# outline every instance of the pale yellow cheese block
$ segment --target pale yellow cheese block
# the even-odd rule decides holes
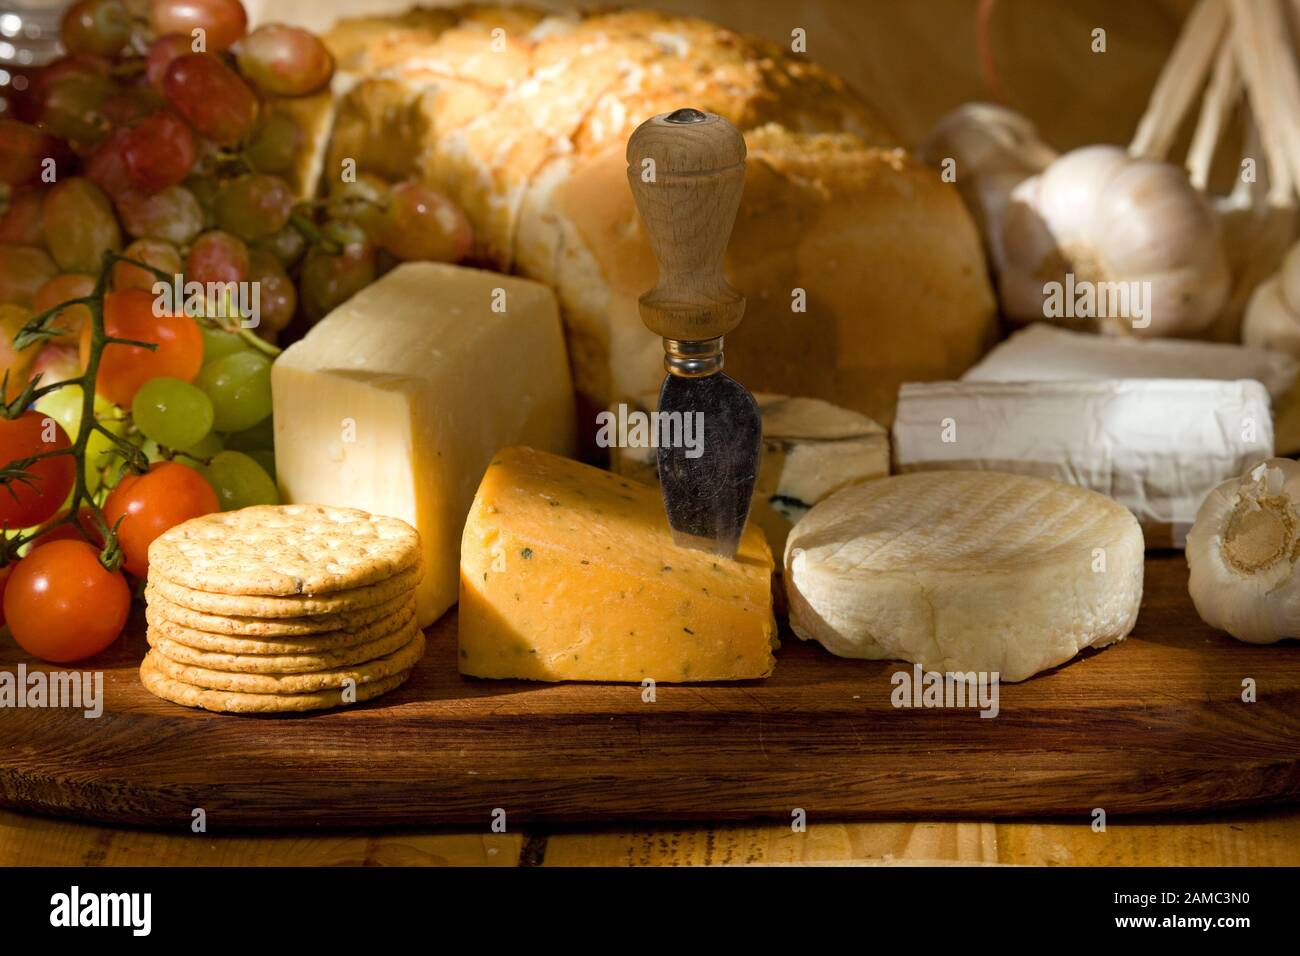
[[[560,453],[572,452],[575,428],[572,388],[554,294],[539,283],[484,271],[431,263],[404,264],[333,311],[277,360],[272,371],[278,479],[286,501],[350,507],[403,519],[419,529],[426,572],[417,592],[417,613],[421,626],[428,626],[456,601],[460,535],[477,486],[494,451],[507,444],[525,443]]]
[[[735,561],[674,545],[658,491],[627,478],[529,448],[517,447],[501,450],[488,466],[466,524],[462,546],[459,621],[459,665],[462,673],[476,677],[563,680],[687,682],[761,678],[771,674],[777,642],[771,591],[772,557],[762,532],[752,524],[746,531]]]

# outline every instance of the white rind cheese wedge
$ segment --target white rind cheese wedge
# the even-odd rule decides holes
[[[1229,380],[1252,379],[1262,383],[1275,403],[1294,386],[1300,366],[1291,356],[1251,346],[1172,339],[1143,339],[1075,332],[1036,322],[1007,338],[961,377],[965,381],[1030,382],[1050,381],[1159,378]]]
[[[492,455],[503,446],[522,443],[559,454],[572,454],[575,437],[573,397],[556,301],[551,291],[539,283],[489,272],[433,263],[403,264],[334,310],[278,359],[272,369],[277,474],[285,500],[353,507],[406,520],[420,531],[426,571],[416,595],[420,626],[427,626],[457,601],[461,533],[476,490]]]
[[[893,477],[846,487],[814,507],[791,531],[785,553],[785,583],[793,631],[802,639],[817,641],[833,654],[850,658],[906,660],[936,672],[998,672],[1001,680],[1019,681],[1071,659],[1084,648],[1104,646],[1124,638],[1135,625],[1142,593],[1145,548],[1141,530],[1129,511],[1093,491],[1042,479],[990,472],[937,472]]]
[[[901,388],[893,435],[896,471],[989,470],[1045,477],[1093,489],[1130,508],[1137,517],[1151,547],[1181,547],[1202,500],[1211,489],[1273,453],[1273,431],[1268,394],[1260,382],[1159,379],[1019,383],[965,382],[906,384]]]
[[[818,399],[755,393],[762,418],[763,448],[750,519],[762,528],[775,555],[782,553],[790,528],[809,508],[840,488],[852,483],[887,476],[890,469],[889,433],[868,416]],[[611,470],[649,484],[658,483],[656,448],[650,447],[611,448]],[[653,409],[657,403],[657,394],[640,398],[637,411]]]

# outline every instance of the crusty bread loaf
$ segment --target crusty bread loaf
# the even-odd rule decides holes
[[[514,269],[555,287],[564,312],[577,389],[590,418],[596,410],[655,388],[663,374],[661,342],[642,326],[635,300],[655,282],[656,267],[626,183],[624,149],[630,132],[646,117],[686,105],[721,113],[745,133],[749,154],[745,191],[728,255],[729,280],[749,298],[746,318],[725,344],[729,372],[753,389],[822,398],[889,422],[901,381],[955,377],[976,361],[993,335],[994,304],[977,233],[954,189],[902,151],[872,108],[833,75],[762,40],[738,35],[704,21],[639,11],[561,17],[521,8],[461,8],[343,21],[326,38],[339,63],[341,95],[326,170],[335,176],[345,158],[385,178],[420,177],[458,201],[476,225],[477,256],[501,269]],[[804,289],[806,312],[792,308]]]

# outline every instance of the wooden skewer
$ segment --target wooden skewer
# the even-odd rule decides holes
[[[1228,23],[1228,13],[1224,0],[1200,0],[1189,17],[1154,88],[1148,105],[1129,148],[1130,155],[1141,158],[1160,159],[1166,156],[1179,127],[1197,93],[1201,88]]]
[[[1236,65],[1231,25],[1222,40],[1215,61],[1213,72],[1203,100],[1194,135],[1188,151],[1186,165],[1192,185],[1202,192],[1206,191],[1216,146],[1242,91],[1241,78]]]
[[[1281,132],[1284,122],[1279,115],[1281,108],[1271,74],[1268,39],[1263,36],[1263,25],[1256,15],[1270,0],[1229,0],[1232,6],[1234,27],[1232,34],[1237,61],[1243,75],[1250,103],[1260,134],[1268,164],[1270,179],[1269,201],[1280,200],[1293,189],[1293,169],[1287,155],[1287,145]]]
[[[1300,76],[1281,0],[1250,0],[1249,8],[1260,24],[1269,78],[1276,96],[1275,118],[1279,124],[1277,134],[1283,148],[1293,184],[1300,184]],[[1242,0],[1233,0],[1240,5]]]

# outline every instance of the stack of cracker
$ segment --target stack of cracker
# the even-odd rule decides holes
[[[233,713],[296,712],[334,707],[372,699],[402,684],[424,652],[425,640],[415,617],[415,589],[423,573],[418,533],[405,522],[356,510],[312,505],[260,506],[195,518],[167,531],[150,545],[146,594],[149,650],[139,672],[145,687],[159,697],[188,706]]]

